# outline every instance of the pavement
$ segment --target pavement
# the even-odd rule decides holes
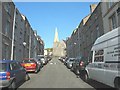
[[[91,88],[93,90],[93,87],[90,85],[86,83],[81,79],[76,77],[76,75],[67,68],[66,67],[65,65],[58,60],[58,58],[53,58],[50,62],[41,69],[41,71],[36,74],[35,73],[31,73],[29,74],[31,79],[28,81],[27,81],[18,88]]]

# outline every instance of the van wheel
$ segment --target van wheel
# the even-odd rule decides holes
[[[120,78],[116,78],[114,82],[115,89],[116,88],[118,89],[116,90],[120,90]]]
[[[16,90],[16,85],[14,80],[8,88],[11,90]]]

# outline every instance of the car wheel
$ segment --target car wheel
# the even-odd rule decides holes
[[[30,76],[26,73],[25,80],[26,81],[30,80]]]
[[[80,74],[79,70],[77,68],[75,73],[78,75]]]
[[[69,70],[74,71],[73,67]]]
[[[89,78],[87,73],[85,72],[83,76],[83,80],[86,82],[89,82]]]
[[[8,88],[11,90],[16,90],[16,85],[14,80]]]
[[[35,71],[35,73],[38,73],[38,66]]]
[[[116,88],[118,89],[116,90],[120,90],[120,78],[116,78],[114,82],[115,89]]]

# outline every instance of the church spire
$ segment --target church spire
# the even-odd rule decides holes
[[[56,27],[55,32],[54,42],[59,42],[58,33],[58,32]]]

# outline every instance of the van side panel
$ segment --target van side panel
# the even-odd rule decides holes
[[[108,41],[107,42],[107,46],[109,47],[105,48],[104,53],[105,51],[105,56],[104,60],[106,61],[110,61],[108,62],[113,61],[118,61],[120,59],[118,59],[120,56],[120,42],[118,45],[118,39],[120,39],[120,35],[119,38],[117,37]]]
[[[92,63],[87,66],[86,67],[87,71],[88,69],[89,76],[90,78],[102,83],[103,83],[112,87],[114,87],[114,81],[116,77],[120,77],[120,32],[118,35],[118,31],[120,30],[116,29],[104,35],[97,39],[93,47],[92,46],[92,50],[93,52],[98,51],[103,49],[104,51],[104,55],[103,53],[104,59],[104,61],[102,62],[94,62],[96,61],[92,60]],[[94,55],[93,53],[93,60],[95,56]]]

